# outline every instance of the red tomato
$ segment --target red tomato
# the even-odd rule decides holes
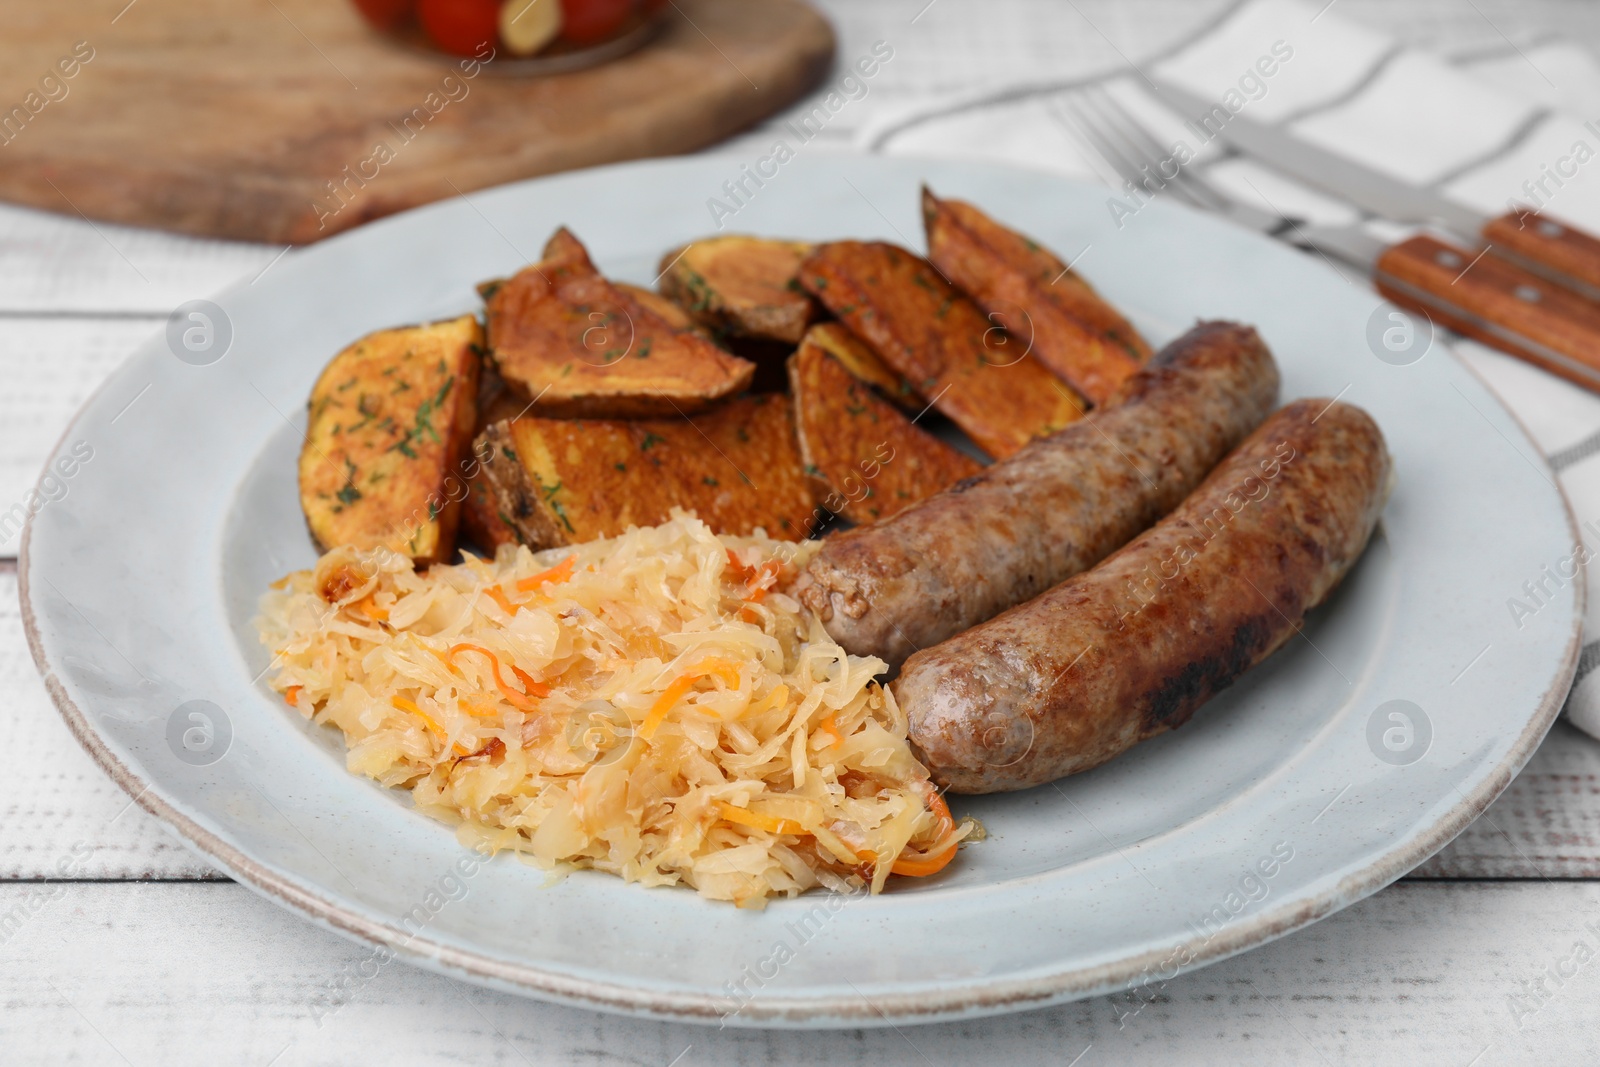
[[[485,44],[494,45],[498,39],[499,0],[418,0],[418,18],[427,35],[442,49],[453,54],[472,56]]]
[[[413,5],[412,0],[354,0],[355,5],[368,22],[380,29],[389,29],[395,27],[411,14]]]
[[[576,44],[585,45],[597,43],[613,35],[623,25],[634,6],[636,0],[561,0],[563,19],[562,37]]]

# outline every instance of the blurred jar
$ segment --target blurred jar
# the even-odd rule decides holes
[[[492,48],[495,59],[483,68],[490,74],[548,74],[585,68],[623,55],[648,42],[670,6],[669,0],[351,0],[368,23],[397,42],[413,49],[483,59]]]

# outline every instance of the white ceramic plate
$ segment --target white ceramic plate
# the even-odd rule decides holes
[[[1143,999],[1174,973],[1268,941],[1376,891],[1440,848],[1482,810],[1526,761],[1557,713],[1576,663],[1582,581],[1569,584],[1518,627],[1506,600],[1572,552],[1574,529],[1542,458],[1513,419],[1440,344],[1409,366],[1377,359],[1367,339],[1378,298],[1309,257],[1158,200],[1117,229],[1101,189],[1021,170],[878,158],[818,157],[790,161],[729,220],[729,229],[805,238],[876,237],[921,247],[917,185],[976,202],[1070,258],[1157,343],[1204,316],[1255,323],[1284,368],[1284,397],[1338,394],[1376,416],[1395,455],[1400,482],[1364,560],[1299,638],[1180,728],[1093,772],[1024,793],[955,803],[989,828],[944,875],[865,900],[813,894],[752,913],[587,872],[557,883],[506,857],[463,877],[452,831],[409,810],[406,799],[347,773],[334,731],[310,727],[256,680],[268,663],[249,622],[268,582],[315,559],[296,504],[294,464],[307,393],[326,359],[365,331],[475,309],[474,283],[524,266],[556,225],[570,224],[609,274],[650,284],[661,251],[715,230],[707,205],[745,161],[715,157],[638,163],[532,181],[417,210],[289,255],[258,280],[218,297],[232,342],[191,335],[197,354],[157,336],[120,368],[74,420],[56,455],[94,449],[31,523],[21,563],[23,608],[35,657],[66,720],[108,773],[196,848],[267,897],[351,938],[392,943],[403,958],[487,985],[598,1008],[741,1025],[869,1025],[997,1013],[1140,985]]]

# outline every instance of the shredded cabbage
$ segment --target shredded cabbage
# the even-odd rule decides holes
[[[691,514],[674,511],[671,521],[610,539],[539,553],[504,545],[493,561],[474,559],[417,573],[403,555],[341,547],[325,554],[314,569],[289,575],[263,598],[258,628],[275,655],[272,683],[304,716],[344,732],[348,770],[410,792],[418,809],[455,825],[463,844],[516,853],[549,870],[593,868],[652,886],[686,884],[706,897],[758,908],[773,894],[793,896],[820,884],[836,891],[881,890],[892,871],[921,875],[942,868],[974,824],[955,825],[908,743],[906,718],[876,678],[884,662],[847,654],[785,589],[819,544],[718,536]]]

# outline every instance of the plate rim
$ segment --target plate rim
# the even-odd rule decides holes
[[[707,1025],[850,1028],[944,1021],[1020,1011],[1111,992],[1171,960],[1171,951],[1160,947],[1091,966],[1071,966],[1031,976],[999,980],[967,979],[934,989],[876,993],[872,999],[832,995],[786,996],[780,1003],[751,1001],[732,1020],[717,995],[644,989],[629,984],[553,972],[537,965],[495,958],[361,915],[277,872],[217,836],[155,792],[156,781],[143,778],[114,754],[60,681],[45,648],[31,598],[31,539],[35,515],[28,515],[16,556],[20,614],[30,653],[53,703],[75,738],[97,764],[137,804],[176,832],[185,845],[218,865],[238,883],[324,929],[361,944],[382,945],[410,963],[506,991],[612,1013]],[[1553,678],[1505,757],[1423,831],[1325,889],[1239,919],[1193,952],[1177,973],[1186,973],[1238,954],[1300,929],[1383,889],[1439,851],[1488,808],[1527,763],[1560,714],[1578,666],[1588,594],[1585,567],[1580,567],[1566,647]],[[1510,418],[1549,471],[1548,459],[1522,420],[1479,371],[1446,341],[1435,339],[1451,359],[1477,381]],[[80,404],[49,453],[35,490],[76,425],[117,373],[114,369]],[[1569,533],[1576,540],[1581,532],[1570,500],[1558,480],[1554,483]],[[553,177],[681,161],[649,160],[579,169]],[[988,163],[987,169],[1020,171],[1072,182],[1081,180],[1028,167]],[[437,205],[425,205],[378,222],[390,225]],[[838,153],[860,160],[885,159],[878,153]],[[362,227],[322,243],[348,241],[369,227]],[[489,192],[541,181],[535,178],[478,191]],[[738,158],[725,153],[706,153],[696,159]],[[136,348],[116,368],[139,356]]]

